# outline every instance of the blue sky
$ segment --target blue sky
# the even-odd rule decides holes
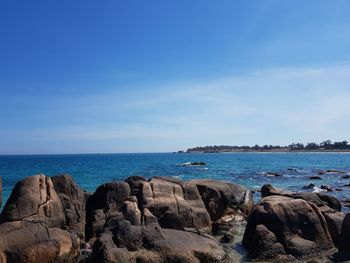
[[[349,139],[350,123],[350,2],[318,0],[195,1],[182,0],[118,1],[34,1],[5,0],[0,2],[0,154],[126,152],[149,152],[172,151],[200,145],[224,144],[237,145],[272,144]]]

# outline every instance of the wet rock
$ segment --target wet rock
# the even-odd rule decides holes
[[[318,176],[312,176],[310,177],[309,178],[309,179],[314,180],[321,180],[322,178]]]
[[[320,188],[328,192],[332,192],[334,190],[329,186],[325,185],[321,185],[321,187]]]
[[[278,177],[283,176],[281,174],[273,172],[268,172],[264,174],[265,176],[274,177]]]
[[[188,162],[179,164],[181,166],[203,166],[208,165],[204,162]]]
[[[316,205],[301,199],[296,199],[284,196],[273,195],[263,198],[255,207],[249,217],[243,240],[243,245],[248,249],[249,253],[253,258],[268,259],[279,259],[284,256],[288,257],[301,258],[333,249],[334,247],[331,236],[328,230],[326,220]]]
[[[208,165],[204,162],[191,162],[190,164],[193,166],[203,166]]]
[[[304,191],[305,190],[309,190],[314,189],[315,185],[312,183],[311,183],[308,185],[303,186]]]
[[[330,170],[321,171],[317,174],[321,174],[319,175],[327,174],[346,174],[349,172],[345,171],[338,170],[332,169],[328,169]]]
[[[293,193],[291,192],[285,191],[280,189],[276,189],[270,184],[266,184],[261,187],[261,191],[260,191],[262,199],[264,197],[265,197],[273,195],[289,195]]]
[[[234,235],[229,233],[225,233],[227,234],[224,234],[220,240],[220,243],[232,243],[234,239]]]
[[[345,175],[341,178],[345,179],[349,179],[350,177],[350,175]]]

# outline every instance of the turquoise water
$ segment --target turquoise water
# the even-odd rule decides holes
[[[350,154],[346,153],[240,153],[218,154],[179,154],[165,153],[155,154],[102,154],[80,155],[42,155],[20,156],[0,156],[0,174],[3,178],[3,205],[9,196],[16,182],[27,176],[41,173],[51,176],[63,173],[70,173],[80,186],[88,191],[93,191],[100,185],[106,182],[116,180],[122,180],[132,175],[141,175],[147,178],[154,176],[173,176],[185,180],[196,178],[207,178],[224,180],[244,185],[252,189],[259,189],[263,184],[268,183],[288,190],[301,191],[303,186],[313,182],[317,186],[326,185],[343,190],[329,193],[342,200],[350,197],[350,187],[343,186],[350,183],[350,179],[342,179],[343,175],[335,174],[321,175],[322,180],[309,180],[308,176],[315,175],[322,170],[333,169],[350,171]],[[181,163],[197,161],[207,162],[207,166],[193,167],[176,165]],[[276,172],[283,175],[280,177],[269,177],[262,175],[267,172]],[[256,200],[260,196],[256,194]]]

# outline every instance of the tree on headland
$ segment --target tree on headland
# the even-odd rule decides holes
[[[327,141],[323,141],[320,145],[321,148],[327,149],[331,149],[333,146],[332,142],[330,141],[332,140],[325,140]]]
[[[301,143],[292,143],[292,144],[288,146],[291,150],[302,150],[304,149],[304,145]]]
[[[320,147],[317,143],[311,142],[312,143],[307,143],[306,147],[305,148],[309,150],[315,150],[320,148]]]
[[[188,149],[187,152],[199,152],[210,153],[223,152],[246,151],[262,151],[260,152],[269,151],[313,151],[336,150],[350,150],[350,145],[347,140],[332,143],[332,140],[326,140],[318,144],[314,142],[310,142],[305,145],[302,143],[293,143],[287,146],[274,145],[270,145],[266,144],[262,146],[260,146],[257,144],[253,146],[234,146],[222,145],[218,146],[218,145],[211,146],[197,147]]]

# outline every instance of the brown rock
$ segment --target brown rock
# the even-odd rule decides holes
[[[330,250],[334,248],[331,236],[328,230],[325,218],[315,204],[307,202],[301,199],[295,199],[283,196],[270,196],[264,198],[257,204],[249,217],[243,240],[243,244],[248,250],[251,256],[255,258],[275,259],[276,256],[286,254],[298,258],[308,256]]]
[[[148,182],[143,182],[143,185],[141,194],[142,198],[140,201],[140,207],[148,209],[158,220],[160,226],[167,228],[180,229],[185,227],[202,228],[210,228],[211,223],[209,215],[199,194],[198,190],[195,185],[188,183],[184,183],[180,181],[173,181],[166,178],[154,178]]]
[[[126,200],[121,210],[122,210],[123,214],[125,219],[129,221],[134,225],[138,226],[141,225],[141,213],[138,207],[137,199],[133,200],[133,199],[129,200]]]
[[[57,193],[61,200],[64,210],[66,222],[66,227],[70,232],[73,231],[77,232],[83,239],[85,234],[85,223],[86,215],[85,211],[86,199],[86,195],[84,191],[78,187],[73,178],[69,175],[59,175],[51,178],[55,189]]]
[[[39,223],[25,222],[25,223],[18,221],[14,222],[4,223],[0,225],[0,262],[32,263],[43,262],[43,263],[69,261],[73,261],[73,259],[77,254],[79,249],[78,244],[78,240],[74,240],[68,232],[58,228],[49,228]]]
[[[309,193],[305,192],[301,193],[294,193],[285,191],[278,189],[273,188],[273,186],[269,184],[265,184],[261,189],[261,193],[262,197],[273,196],[273,195],[284,196],[296,199],[302,199],[308,202],[313,202],[316,206],[324,211],[330,210],[341,211],[341,205],[340,201],[336,198],[332,196],[326,194],[320,193]]]
[[[341,232],[342,226],[345,216],[345,214],[341,212],[333,212],[335,213],[327,212],[323,213],[323,214],[326,220],[328,228],[332,238],[333,242],[336,247],[340,247],[339,246],[341,242]]]
[[[142,182],[146,182],[147,181],[144,177],[140,176],[130,176],[124,181],[128,183],[131,191],[131,195],[137,196],[140,191],[142,188]]]
[[[54,262],[69,261],[76,257],[79,250],[80,240],[77,236],[62,229],[67,229],[65,210],[50,178],[43,175],[36,175],[24,179],[16,184],[13,191],[0,216],[1,221],[0,228],[0,262]]]
[[[156,224],[151,224],[147,226],[134,226],[124,223],[110,232],[103,233],[99,239],[95,243],[93,250],[93,255],[95,262],[128,262],[132,263],[141,262],[150,262],[154,263],[167,262],[182,262],[187,263],[198,262],[221,262],[224,258],[224,252],[216,241],[207,237],[203,237],[193,233],[178,230],[168,229],[162,229]]]
[[[117,212],[123,206],[125,201],[130,198],[130,189],[129,185],[125,182],[114,182],[104,184],[97,188],[94,194],[89,197],[86,204],[86,217],[87,219],[85,231],[86,240],[96,236],[102,228],[111,213]],[[109,214],[106,213],[107,210]]]
[[[225,182],[221,181],[209,180],[203,180],[199,179],[197,180],[192,180],[188,183],[196,185],[198,189],[205,206],[209,213],[212,221],[217,221],[222,217],[226,215],[233,214],[237,215],[237,218],[244,219],[244,217],[248,216],[254,205],[253,197],[252,192],[248,189],[242,186],[235,184]]]
[[[60,228],[65,226],[65,213],[60,199],[55,190],[52,182],[50,178],[44,175],[34,175],[26,178],[16,184],[0,216],[0,222],[7,222],[25,220],[27,221],[40,222],[49,227],[58,227]]]

